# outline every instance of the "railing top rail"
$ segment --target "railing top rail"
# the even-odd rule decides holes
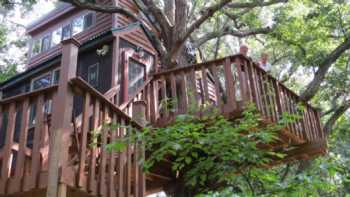
[[[0,105],[6,104],[14,102],[16,102],[20,101],[29,97],[30,98],[35,97],[41,94],[52,92],[58,89],[58,85],[54,85],[52,86],[48,86],[50,87],[43,88],[33,91],[26,93],[20,94],[12,97],[6,98],[2,100],[0,100]]]
[[[99,99],[100,100],[116,113],[124,118],[133,126],[139,129],[143,128],[142,126],[135,121],[128,115],[125,113],[118,107],[106,98],[106,97],[91,86],[83,79],[81,77],[78,77],[71,79],[69,83],[72,85],[84,90],[88,92],[93,96]]]
[[[296,98],[298,102],[300,102],[316,111],[317,111],[317,109],[307,102],[301,100],[299,95],[292,90],[287,87],[282,83],[275,78],[270,74],[263,69],[255,62],[254,62],[249,58],[241,54],[234,54],[236,55],[229,56],[222,58],[201,63],[191,65],[183,67],[176,68],[163,71],[161,71],[152,75],[154,79],[158,79],[164,75],[168,75],[172,73],[178,73],[184,71],[188,71],[192,69],[199,69],[203,67],[208,67],[212,65],[216,65],[223,64],[225,60],[225,59],[230,58],[231,61],[233,61],[237,58],[238,58],[245,61],[249,63],[265,75],[271,80],[272,80],[282,87],[284,89],[290,93]]]

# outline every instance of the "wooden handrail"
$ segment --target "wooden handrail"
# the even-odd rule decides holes
[[[176,68],[163,71],[161,71],[152,75],[153,79],[157,79],[161,77],[161,76],[168,75],[172,73],[187,72],[192,69],[196,70],[201,68],[202,67],[208,68],[213,65],[219,65],[224,63],[227,58],[229,58],[232,62],[235,58],[239,58],[250,63],[257,69],[269,78],[285,89],[290,93],[297,97],[298,98],[298,102],[300,102],[305,105],[312,108],[313,110],[317,111],[317,109],[307,102],[301,100],[299,95],[292,90],[287,87],[282,83],[275,78],[270,74],[263,69],[255,62],[254,62],[249,58],[243,55],[239,54],[234,54],[236,55],[229,56],[222,58],[201,63]]]
[[[79,88],[89,92],[91,95],[97,98],[102,102],[110,107],[115,113],[124,118],[133,126],[139,129],[140,129],[143,127],[136,122],[129,116],[125,113],[118,107],[113,103],[110,101],[102,94],[97,90],[94,88],[83,79],[81,77],[77,77],[72,79],[71,79],[69,83],[73,86],[75,86],[79,87]]]
[[[35,97],[39,95],[55,91],[58,87],[58,85],[55,85],[40,89],[26,93],[25,93],[11,97],[0,100],[0,104],[6,104],[14,102],[17,102],[28,98]]]

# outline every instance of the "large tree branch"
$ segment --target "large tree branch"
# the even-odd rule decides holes
[[[312,81],[308,84],[306,89],[301,93],[301,99],[305,101],[309,101],[318,91],[320,87],[321,84],[325,78],[325,77],[331,66],[346,50],[350,49],[350,38],[347,38],[347,39],[332,51],[323,61],[319,66]]]
[[[161,31],[167,34],[168,35],[171,30],[171,23],[168,18],[161,9],[157,7],[153,1],[154,0],[143,0],[145,1],[139,0],[134,0],[135,2],[139,7],[145,14],[150,13],[154,16],[157,22],[160,26],[161,27]]]
[[[268,27],[263,27],[265,28],[261,28],[246,30],[240,31],[227,28],[224,30],[220,30],[213,32],[208,33],[203,36],[196,41],[195,46],[199,47],[208,41],[214,39],[218,37],[229,35],[236,37],[243,38],[241,37],[246,37],[259,34],[267,34],[271,32],[272,30],[272,28]]]
[[[332,115],[327,121],[324,126],[324,131],[327,135],[331,134],[333,127],[338,119],[350,108],[350,100],[346,100],[348,101],[343,102],[334,112]]]

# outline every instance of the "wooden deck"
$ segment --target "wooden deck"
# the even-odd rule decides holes
[[[63,46],[61,77],[59,85],[0,101],[0,122],[3,139],[0,144],[1,173],[0,178],[0,196],[41,196],[37,192],[63,192],[68,190],[73,192],[65,192],[69,196],[82,195],[103,196],[143,196],[162,187],[163,183],[172,180],[161,172],[144,176],[137,161],[143,153],[138,144],[130,144],[124,152],[108,152],[105,147],[108,143],[124,136],[131,130],[126,127],[111,129],[102,126],[106,124],[115,124],[142,128],[142,121],[137,120],[139,113],[145,111],[145,117],[153,126],[164,126],[171,123],[177,114],[192,113],[194,108],[201,113],[204,106],[215,108],[228,118],[234,118],[243,110],[248,103],[254,103],[261,114],[264,122],[269,123],[277,122],[281,118],[283,113],[296,114],[301,117],[280,131],[280,147],[286,148],[287,157],[283,160],[277,160],[271,165],[302,159],[310,159],[324,153],[327,149],[318,111],[308,104],[300,101],[299,97],[244,56],[236,55],[213,61],[156,73],[141,87],[131,99],[120,106],[116,106],[113,99],[117,91],[109,91],[107,95],[102,95],[83,80],[76,77],[74,67],[77,61],[76,44],[69,43]],[[73,98],[79,98],[84,101],[81,111],[73,108]],[[16,127],[16,121],[20,121],[20,127]],[[36,112],[34,116],[31,112],[34,107]]]

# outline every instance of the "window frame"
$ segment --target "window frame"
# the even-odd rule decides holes
[[[65,39],[67,39],[77,35],[83,32],[88,30],[96,25],[96,12],[92,11],[88,11],[75,16],[64,23],[60,26],[56,27],[56,28],[49,31],[42,35],[41,35],[34,39],[32,37],[31,42],[32,42],[30,50],[31,52],[30,54],[31,58],[35,56],[48,51],[52,48],[58,45],[58,44],[53,45],[52,38],[53,33],[57,30],[61,28],[61,41]],[[73,22],[79,18],[81,17],[82,19],[82,31],[79,32],[74,35],[73,34]],[[49,47],[45,50],[43,50],[43,41],[46,36],[49,36]],[[87,27],[85,27],[85,17],[91,14],[92,19],[91,20],[91,25]],[[65,38],[63,36],[63,31],[65,27],[69,27],[69,36]],[[38,52],[34,53],[34,47],[36,42],[39,42],[40,46]]]
[[[99,73],[100,63],[98,62],[95,63],[88,66],[87,77],[88,81],[87,81],[92,87],[97,88],[99,85]],[[94,84],[96,85],[90,83],[90,70],[93,66],[97,66],[97,67],[96,71],[97,69],[96,80],[97,84]]]
[[[55,72],[60,70],[59,66],[58,68],[56,68],[47,72],[44,73],[32,79],[31,78],[30,85],[30,92],[37,90],[38,90],[49,87],[53,85],[55,85],[54,82],[54,74]],[[46,87],[41,88],[37,89],[34,89],[34,81],[35,81],[41,78],[46,75],[49,74],[51,75],[50,85],[49,85]]]

